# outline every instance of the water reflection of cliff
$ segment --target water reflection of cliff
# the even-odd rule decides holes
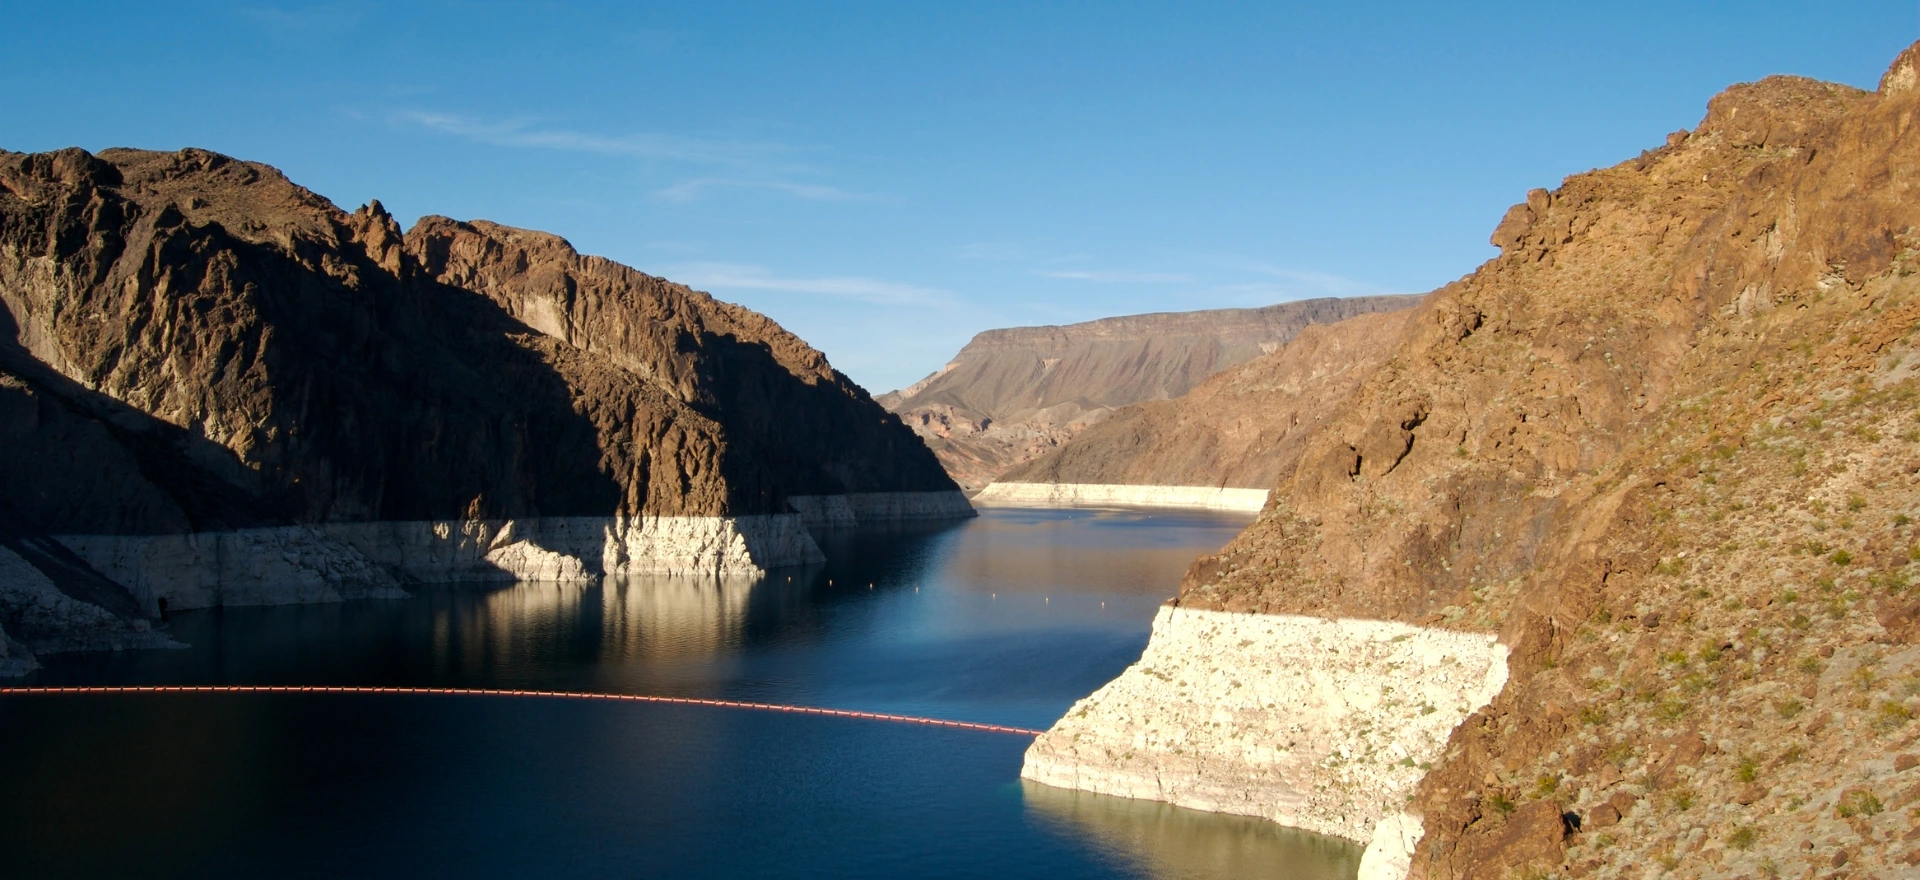
[[[434,653],[444,663],[476,670],[494,663],[589,655],[605,660],[664,660],[702,658],[737,650],[742,643],[753,598],[760,592],[778,592],[760,579],[664,576],[605,577],[601,583],[566,584],[524,582],[474,595],[473,607],[459,601],[436,602],[431,627]],[[775,577],[785,585],[792,575]]]
[[[743,639],[751,599],[755,591],[765,588],[764,580],[674,577],[608,578],[601,588],[601,649],[608,656],[639,659],[660,659],[711,655],[739,649]]]
[[[1027,808],[1046,822],[1085,836],[1103,849],[1134,864],[1155,880],[1224,877],[1285,878],[1289,880],[1353,880],[1358,870],[1361,848],[1347,841],[1280,826],[1264,820],[1194,811],[1158,802],[1108,796],[1056,788],[1023,780],[1022,789]]]

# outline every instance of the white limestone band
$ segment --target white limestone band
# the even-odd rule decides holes
[[[1263,818],[1290,826],[1370,844],[1364,863],[1381,879],[1410,852],[1419,835],[1419,819],[1401,816],[1408,798],[1457,725],[1497,694],[1507,679],[1506,648],[1492,636],[1378,621],[1247,614],[1165,607],[1157,614],[1151,638],[1140,660],[1094,694],[1078,703],[1027,751],[1021,776],[1045,784]]]
[[[1179,486],[996,482],[989,485],[971,499],[975,505],[986,506],[1025,507],[1150,507],[1228,511],[1257,513],[1265,506],[1269,492],[1263,489]]]
[[[867,493],[849,496],[800,496],[794,513],[739,516],[548,517],[513,520],[433,521],[338,523],[164,535],[59,535],[57,539],[103,574],[123,584],[148,603],[165,598],[170,609],[340,601],[348,599],[404,597],[400,582],[439,583],[481,580],[563,582],[588,581],[604,575],[679,575],[753,579],[774,568],[825,561],[808,525],[866,525],[884,522],[972,516],[973,511],[959,491],[918,493]]]

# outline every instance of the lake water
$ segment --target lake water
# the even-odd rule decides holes
[[[0,696],[0,863],[6,876],[294,877],[389,876],[742,877],[1353,878],[1360,853],[1351,844],[1250,820],[1040,786],[1018,780],[1026,736],[708,707],[467,696],[278,694]],[[965,523],[827,537],[828,563],[750,584],[661,579],[578,587],[535,585],[435,588],[408,600],[174,613],[171,627],[188,650],[54,656],[23,684],[397,685],[616,692],[786,703],[1044,728],[1139,656],[1153,615],[1195,555],[1219,548],[1246,523],[1243,517],[1128,511],[989,510]]]

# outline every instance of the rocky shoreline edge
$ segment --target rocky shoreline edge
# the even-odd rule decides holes
[[[152,625],[163,610],[408,598],[408,585],[480,581],[570,583],[595,581],[604,576],[661,575],[753,580],[776,568],[826,561],[812,531],[967,518],[977,515],[960,491],[936,491],[789,497],[790,513],[723,516],[556,517],[492,520],[326,523],[160,535],[55,535],[39,541],[126,590],[138,607],[131,615],[73,595],[71,572],[50,571],[43,554],[24,554],[0,545],[0,604],[20,611],[0,635],[0,677],[22,675],[36,667],[34,653],[179,646]]]
[[[1507,649],[1491,634],[1430,628],[1386,621],[1240,613],[1165,606],[1159,611],[1144,655],[1118,677],[1073,707],[1026,751],[1021,777],[1051,786],[1165,802],[1195,809],[1251,816],[1364,844],[1361,880],[1403,879],[1423,826],[1406,811],[1417,785],[1441,756],[1455,727],[1497,695],[1507,680]]]
[[[1200,486],[1182,486],[993,482],[972,497],[973,504],[984,506],[1066,508],[1085,507],[1147,507],[1257,513],[1264,507],[1270,490]]]

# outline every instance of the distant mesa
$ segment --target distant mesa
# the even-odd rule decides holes
[[[1212,375],[1280,349],[1309,326],[1336,322],[1353,316],[1406,309],[1418,300],[1410,295],[1312,299],[1253,309],[1225,309],[1123,316],[1069,325],[1000,329],[980,333],[941,370],[907,388],[879,396],[877,401],[896,413],[932,447],[946,471],[964,488],[973,493],[1059,448],[1127,405],[1178,398]],[[1248,487],[1265,489],[1271,483],[1259,482]]]
[[[608,574],[748,575],[821,558],[807,527],[971,515],[972,510],[920,440],[805,343],[762,315],[604,259],[582,255],[557,236],[484,222],[425,217],[404,233],[377,201],[348,214],[269,167],[205,151],[69,150],[39,154],[0,153],[0,622],[0,667],[24,668],[28,651],[147,642],[162,600],[173,608],[403,595],[407,583],[476,578],[586,579]]]
[[[974,499],[980,504],[1024,504],[1041,495],[1057,506],[1139,505],[1259,512],[1271,488],[1290,475],[1310,437],[1344,408],[1401,343],[1421,310],[1403,308],[1362,314],[1331,323],[1309,325],[1278,350],[1220,372],[1173,399],[1147,401],[1116,409],[1060,446],[1005,474]],[[1416,301],[1402,298],[1396,302],[1410,307]]]

